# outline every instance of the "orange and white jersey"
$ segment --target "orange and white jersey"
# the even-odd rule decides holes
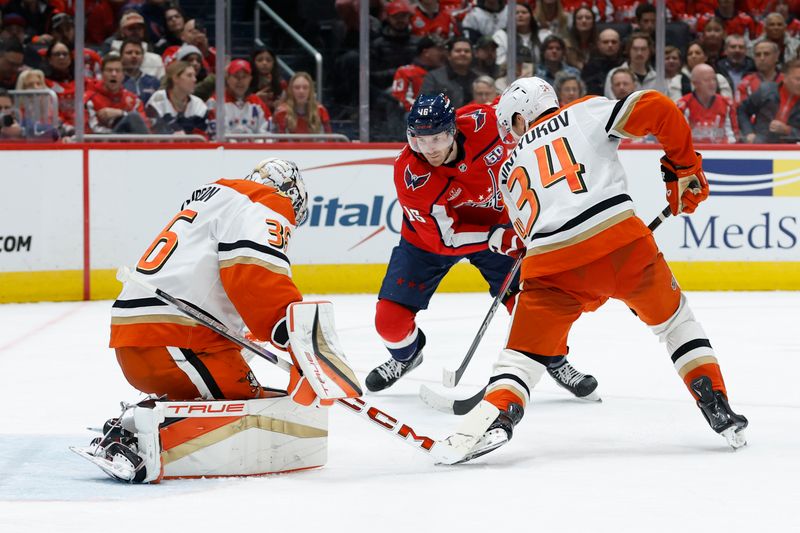
[[[617,154],[620,139],[654,134],[661,143],[668,157],[678,166],[693,166],[697,160],[691,141],[691,131],[674,103],[656,91],[646,90],[633,93],[623,100],[609,100],[603,97],[586,97],[561,108],[556,112],[541,118],[526,132],[501,168],[500,186],[513,226],[527,246],[527,258],[522,267],[523,279],[567,270],[590,262],[648,233],[646,226],[635,216],[633,202],[627,191],[626,175]]]
[[[136,275],[146,277],[147,281],[175,297],[201,308],[233,330],[241,332],[245,325],[259,339],[270,339],[273,326],[285,316],[287,305],[303,299],[292,280],[288,251],[290,236],[296,225],[291,200],[274,189],[254,181],[223,179],[200,188],[190,194],[177,213],[147,249],[136,266]],[[230,341],[189,319],[133,283],[126,283],[112,308],[111,347],[136,346],[171,346],[198,350],[231,345]]]

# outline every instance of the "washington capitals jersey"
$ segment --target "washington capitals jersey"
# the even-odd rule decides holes
[[[178,212],[145,251],[136,266],[136,275],[177,298],[199,307],[234,331],[242,332],[245,324],[257,339],[270,340],[272,328],[285,314],[288,304],[303,299],[292,281],[288,250],[290,236],[295,226],[294,210],[288,197],[267,186],[248,180],[218,180],[191,193]],[[132,282],[126,282],[112,308],[111,347],[136,346],[172,346],[200,351],[232,345],[231,341],[190,319]]]
[[[522,266],[522,277],[527,278],[565,271],[591,262],[650,233],[643,222],[635,216],[633,202],[627,191],[627,178],[617,153],[620,139],[655,135],[669,158],[678,167],[691,168],[698,164],[692,142],[692,133],[682,114],[670,99],[654,90],[636,91],[623,100],[611,100],[601,97],[586,97],[561,108],[556,112],[541,118],[524,134],[501,168],[500,185],[513,226],[527,247],[526,258]]]
[[[455,161],[436,167],[431,166],[423,157],[406,146],[394,163],[394,179],[398,200],[403,209],[402,237],[413,245],[430,252],[445,255],[464,255],[487,249],[488,230],[494,225],[509,222],[503,206],[497,178],[507,150],[499,137],[494,109],[487,105],[471,104],[457,110],[456,154]]]

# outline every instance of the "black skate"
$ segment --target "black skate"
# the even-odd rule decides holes
[[[366,378],[365,383],[368,390],[372,392],[380,391],[390,387],[403,376],[421,364],[423,360],[422,350],[426,343],[426,339],[423,331],[419,329],[416,352],[409,360],[402,362],[391,358],[387,361],[371,371]]]
[[[730,407],[726,397],[721,391],[713,390],[711,380],[706,376],[701,376],[691,382],[691,388],[699,398],[697,404],[708,423],[713,430],[724,437],[730,446],[735,449],[745,446],[747,442],[744,430],[748,426],[748,421],[744,416],[734,413]]]
[[[510,441],[513,435],[513,429],[515,425],[519,423],[524,414],[524,410],[521,405],[512,402],[508,404],[507,409],[501,412],[472,449],[466,454],[464,458],[453,464],[461,464],[486,454],[496,449]]]
[[[137,454],[137,440],[132,433],[122,428],[117,418],[107,420],[103,428],[103,436],[93,439],[89,447],[69,447],[72,451],[98,466],[110,477],[119,481],[130,483],[140,483],[145,479],[146,475],[142,457]]]
[[[564,358],[561,363],[556,366],[547,368],[547,372],[556,382],[556,383],[579,399],[590,401],[601,401],[601,399],[595,391],[598,385],[597,381],[593,376],[584,374],[576,369]]]

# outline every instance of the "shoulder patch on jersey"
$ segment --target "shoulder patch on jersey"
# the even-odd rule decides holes
[[[478,132],[486,123],[486,112],[482,109],[478,109],[466,115],[472,117],[475,122],[475,127],[474,132]]]
[[[410,165],[407,165],[404,172],[404,180],[406,187],[412,190],[416,190],[421,187],[425,185],[431,176],[431,172],[421,175],[415,175],[410,169]]]

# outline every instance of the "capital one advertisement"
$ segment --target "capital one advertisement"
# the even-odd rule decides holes
[[[216,148],[151,150],[89,149],[88,179],[90,260],[92,269],[112,269],[122,264],[132,264],[195,189],[216,179],[243,176],[263,157],[281,157],[295,160],[303,171],[309,193],[309,219],[296,231],[290,251],[294,264],[385,264],[399,237],[403,209],[397,203],[392,180],[392,164],[400,148],[291,149],[272,145],[265,149]],[[704,164],[712,193],[693,216],[669,217],[656,232],[656,239],[670,261],[725,261],[800,262],[800,151],[708,150],[704,150]],[[83,223],[82,158],[80,149],[55,151],[33,150],[2,152],[4,195],[0,224],[0,272],[77,269],[82,267]],[[665,207],[666,200],[659,170],[660,150],[622,149],[619,153],[628,174],[629,188],[639,216],[647,223]]]

